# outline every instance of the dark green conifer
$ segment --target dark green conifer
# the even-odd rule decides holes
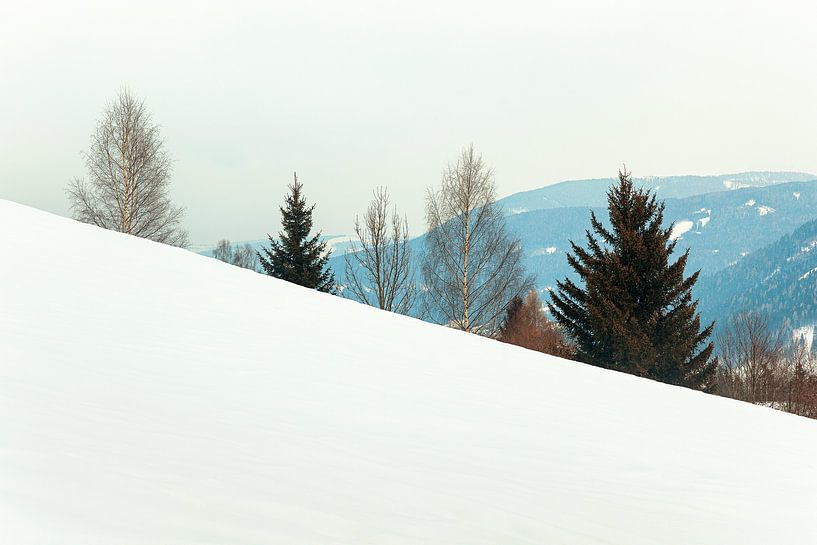
[[[611,228],[607,229],[591,212],[592,233],[587,231],[587,248],[583,248],[571,241],[572,253],[568,254],[568,262],[576,272],[583,287],[568,279],[558,282],[556,291],[551,292],[550,310],[555,319],[576,342],[579,359],[584,362],[695,389],[711,390],[718,360],[712,358],[713,346],[709,340],[714,323],[701,330],[697,301],[693,301],[691,292],[700,272],[684,278],[688,250],[672,264],[670,259],[678,241],[671,239],[671,228],[662,228],[664,206],[651,192],[635,188],[627,171],[619,172],[619,184],[608,190],[608,209]]]
[[[330,253],[326,251],[326,243],[320,241],[320,232],[310,238],[314,205],[308,207],[302,193],[302,187],[295,174],[293,184],[289,186],[290,193],[286,198],[285,205],[280,207],[283,229],[277,241],[269,236],[270,248],[262,248],[262,253],[258,254],[264,272],[271,276],[324,292],[335,293],[335,281],[333,272],[326,267]]]

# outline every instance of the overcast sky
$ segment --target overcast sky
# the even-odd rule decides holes
[[[85,175],[81,155],[105,104],[123,84],[145,100],[174,159],[173,198],[187,209],[186,221],[193,243],[260,238],[279,229],[277,208],[296,169],[310,201],[317,202],[316,226],[328,234],[349,233],[355,214],[364,210],[374,186],[388,185],[396,205],[407,214],[414,233],[422,232],[424,188],[436,183],[443,167],[471,141],[494,167],[501,196],[567,179],[611,176],[625,162],[635,175],[712,174],[752,170],[817,170],[817,5],[810,1],[693,0],[662,2],[654,0],[458,1],[207,2],[0,2],[0,197],[67,215],[64,187],[71,178]]]

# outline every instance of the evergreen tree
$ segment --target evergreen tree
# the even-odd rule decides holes
[[[582,248],[571,241],[572,251],[567,260],[585,286],[581,287],[568,278],[557,283],[558,289],[551,293],[550,311],[556,320],[576,342],[579,359],[587,363],[696,389],[711,390],[718,360],[712,358],[713,346],[709,339],[715,323],[702,329],[691,291],[700,271],[684,278],[688,250],[673,263],[669,260],[677,242],[671,239],[671,228],[662,228],[664,206],[650,191],[635,189],[629,173],[619,171],[619,184],[608,190],[608,208],[611,230],[607,228],[591,213],[592,233],[587,231],[587,248]]]
[[[330,253],[326,251],[326,243],[319,241],[320,233],[309,238],[312,227],[312,214],[315,206],[308,207],[302,193],[302,187],[295,174],[293,184],[289,186],[290,193],[286,198],[285,205],[280,207],[283,230],[276,241],[269,235],[270,247],[262,249],[258,256],[263,269],[268,275],[324,292],[335,293],[335,281],[333,272],[326,267]]]

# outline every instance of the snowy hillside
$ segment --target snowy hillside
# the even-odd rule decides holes
[[[188,252],[84,225],[0,200],[0,452],[0,533],[3,543],[79,545],[207,544],[390,544],[622,544],[812,544],[817,542],[817,421],[577,364],[368,308],[346,300],[313,292]]]

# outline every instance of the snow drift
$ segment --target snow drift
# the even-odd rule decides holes
[[[111,545],[150,544],[622,544],[812,544],[817,542],[817,422],[538,354],[320,294],[181,250],[88,226],[0,200],[0,533],[7,544]]]

